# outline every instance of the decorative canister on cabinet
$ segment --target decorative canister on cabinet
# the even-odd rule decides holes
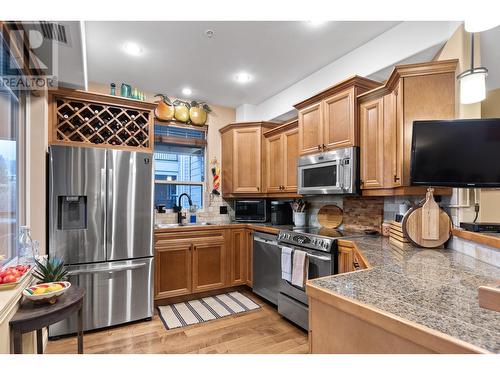
[[[168,96],[164,94],[156,94],[155,97],[159,97],[162,99],[157,103],[157,107],[155,109],[155,117],[160,120],[167,121],[173,120],[175,112],[175,108],[172,102]]]
[[[176,99],[173,103],[175,107],[175,111],[174,115],[175,119],[181,122],[185,123],[189,121],[189,114],[190,104],[187,102]]]
[[[190,105],[191,105],[191,107],[189,111],[190,120],[192,124],[201,126],[205,124],[207,120],[207,114],[211,112],[212,111],[210,107],[207,103],[203,102],[192,101]]]

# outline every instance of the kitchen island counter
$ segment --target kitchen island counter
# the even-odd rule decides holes
[[[333,343],[328,349],[321,341],[322,332],[315,332],[315,305],[325,320],[335,319],[334,315],[325,315],[327,305],[339,314],[339,322],[344,316],[355,320],[345,322],[347,326],[354,325],[346,339],[362,352],[449,352],[500,352],[500,313],[478,307],[478,286],[492,284],[500,278],[500,269],[450,249],[421,249],[409,246],[402,250],[389,244],[388,239],[381,237],[364,237],[351,240],[372,266],[368,269],[312,280],[307,283],[307,290],[310,300],[313,338],[310,342],[312,352],[355,352],[344,342],[342,348]],[[328,327],[327,322],[322,322],[323,329]],[[374,326],[373,335],[369,334]],[[343,335],[338,331],[339,339]]]

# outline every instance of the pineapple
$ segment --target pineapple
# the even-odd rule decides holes
[[[45,265],[41,262],[35,259],[36,267],[33,273],[34,277],[38,279],[40,283],[61,281],[65,280],[68,272],[64,263],[61,259],[55,257],[46,260]]]

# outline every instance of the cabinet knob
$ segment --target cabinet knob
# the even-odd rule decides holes
[[[397,175],[394,175],[394,182],[398,182],[400,179]]]
[[[318,150],[321,150],[321,145],[318,145]]]

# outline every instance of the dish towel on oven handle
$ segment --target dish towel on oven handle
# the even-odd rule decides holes
[[[282,247],[281,250],[281,269],[282,279],[287,281],[290,282],[292,281],[292,259],[293,249],[289,247]]]
[[[292,278],[291,284],[296,286],[304,289],[305,284],[307,280],[309,263],[307,253],[296,249],[293,253]]]

